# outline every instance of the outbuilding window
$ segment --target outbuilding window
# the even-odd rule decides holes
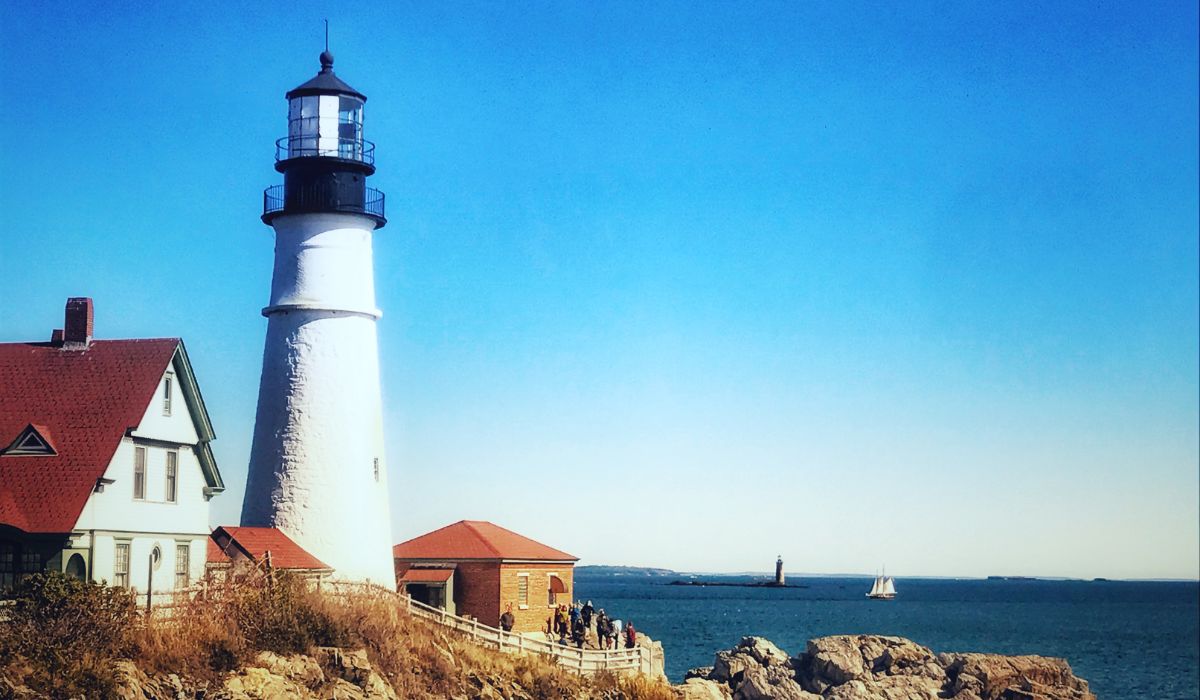
[[[521,609],[527,609],[529,601],[529,573],[519,573],[517,582],[518,586],[517,594],[518,604]]]
[[[551,572],[548,576],[548,607],[555,607],[557,604],[557,595],[566,593],[566,588],[562,579],[555,573]]]

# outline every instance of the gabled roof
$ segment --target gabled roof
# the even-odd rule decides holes
[[[268,551],[271,555],[271,566],[280,569],[333,569],[302,548],[276,527],[245,527],[223,526],[215,529],[209,539],[216,544],[218,552],[222,552],[227,556],[233,554],[234,548],[242,555],[257,563],[262,561]],[[210,546],[210,562],[214,555]]]
[[[138,426],[152,399],[162,376],[174,362],[188,406],[196,421],[201,443],[197,450],[211,492],[224,489],[206,442],[214,437],[180,339],[171,338],[136,340],[94,340],[82,348],[65,348],[55,343],[0,343],[0,445],[7,446],[31,425],[52,444],[55,455],[0,455],[0,522],[30,533],[66,533],[72,530],[98,479],[102,477],[123,437]]]
[[[405,560],[519,560],[578,561],[577,557],[555,549],[489,522],[463,520],[394,546],[393,558]]]

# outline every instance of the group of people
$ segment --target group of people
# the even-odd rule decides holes
[[[624,623],[619,619],[608,616],[603,609],[595,609],[590,600],[583,604],[576,603],[572,606],[560,605],[547,621],[547,632],[553,636],[557,636],[558,642],[564,645],[573,644],[581,649],[585,646],[606,650],[620,648],[623,643],[624,648],[631,649],[637,646],[637,632],[631,620]]]

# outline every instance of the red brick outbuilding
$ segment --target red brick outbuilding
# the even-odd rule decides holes
[[[398,585],[405,587],[414,598],[465,616],[471,616],[488,625],[498,626],[501,613],[511,602],[515,619],[514,632],[534,632],[545,629],[547,620],[555,606],[572,603],[573,567],[578,558],[486,521],[464,520],[396,545],[393,550]]]

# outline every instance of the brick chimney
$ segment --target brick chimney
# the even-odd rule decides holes
[[[80,349],[86,348],[92,339],[93,333],[93,303],[91,298],[83,297],[74,297],[67,300],[65,312],[65,325],[63,335],[63,343],[64,347]]]

